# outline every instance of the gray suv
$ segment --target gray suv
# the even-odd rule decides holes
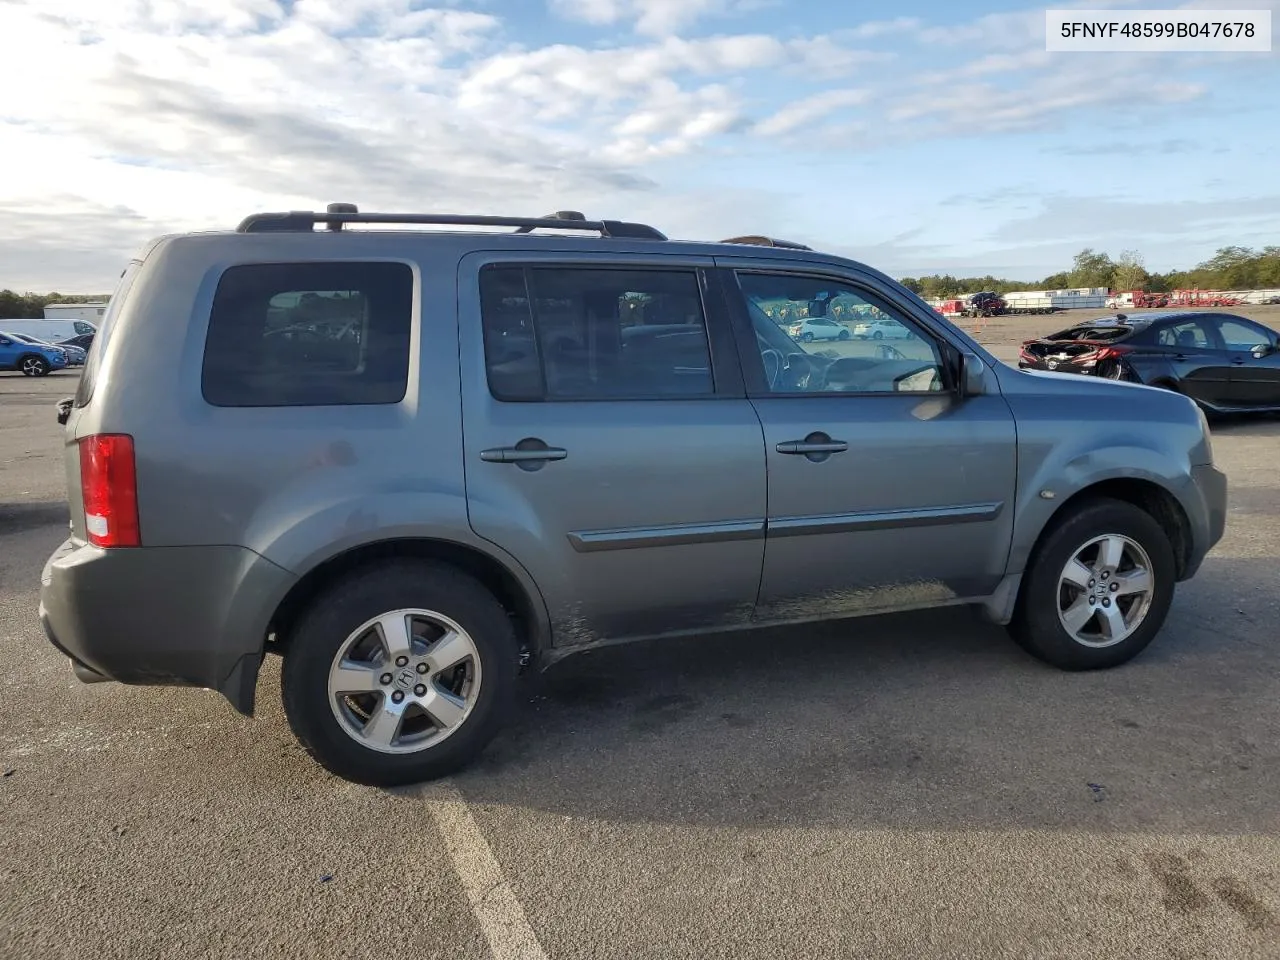
[[[1001,363],[894,280],[861,264],[761,236],[706,243],[673,242],[651,227],[561,212],[545,218],[368,214],[339,203],[324,211],[251,215],[234,231],[158,238],[125,270],[73,398],[62,403],[72,534],[45,565],[39,619],[82,680],[212,687],[250,716],[263,655],[283,654],[283,702],[294,733],[321,765],[351,781],[389,785],[437,777],[473,759],[501,727],[523,670],[605,644],[940,606],[975,605],[1036,657],[1069,671],[1118,665],[1142,651],[1164,622],[1177,583],[1191,577],[1223,532],[1226,492],[1201,412],[1187,397],[1143,386],[1020,371]],[[786,317],[868,317],[895,335],[799,343],[782,328]]]

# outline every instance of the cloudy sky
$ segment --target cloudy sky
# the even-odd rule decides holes
[[[150,235],[181,230],[228,228],[254,210],[316,208],[341,199],[371,210],[539,214],[570,207],[594,216],[648,221],[673,237],[714,239],[744,232],[767,232],[863,259],[898,276],[948,270],[1034,279],[1061,268],[1080,247],[1142,250],[1150,268],[1189,266],[1222,245],[1280,243],[1280,42],[1270,54],[1045,54],[1044,9],[1006,0],[907,0],[877,4],[835,0],[0,0],[0,36],[6,39],[0,95],[0,288],[71,293],[109,291],[124,262]],[[1054,3],[1054,7],[1265,7],[1280,11],[1280,0],[1181,3]]]

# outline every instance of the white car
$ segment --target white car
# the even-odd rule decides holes
[[[794,339],[806,342],[811,342],[817,340],[847,340],[852,338],[848,328],[839,322],[826,317],[811,317],[789,323],[785,328],[788,334]]]
[[[904,339],[911,336],[910,331],[902,324],[894,320],[886,318],[882,319],[876,319],[859,321],[853,325],[853,335],[861,339]]]

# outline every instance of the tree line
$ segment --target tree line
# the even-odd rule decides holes
[[[20,294],[8,289],[0,290],[0,320],[17,319],[38,319],[43,317],[44,306],[52,302],[66,302],[81,303],[93,301],[104,301],[109,298],[105,295],[62,295],[56,292],[45,294],[28,293]]]
[[[950,275],[901,278],[901,283],[927,299],[944,299],[981,291],[1007,292],[1085,287],[1105,287],[1117,291],[1136,289],[1164,292],[1182,288],[1234,290],[1280,288],[1280,246],[1266,246],[1259,251],[1239,245],[1220,248],[1214,256],[1191,269],[1164,273],[1148,271],[1138,251],[1124,251],[1114,260],[1106,253],[1087,248],[1075,255],[1071,270],[1053,274],[1037,282],[1011,281],[990,276],[958,278]]]

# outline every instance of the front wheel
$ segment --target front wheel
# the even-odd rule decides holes
[[[879,340],[883,339],[884,333],[880,330],[875,330],[872,336],[874,340]]]
[[[809,343],[813,342],[814,338],[814,334],[810,332],[804,332],[800,338],[802,342]]]
[[[51,368],[49,363],[44,358],[37,356],[27,356],[21,361],[20,368],[23,374],[27,376],[35,377],[48,375]]]
[[[453,568],[433,563],[402,561],[372,568],[323,591],[290,632],[282,676],[282,692],[286,716],[298,740],[319,763],[341,778],[367,785],[391,787],[445,776],[469,764],[498,732],[513,701],[518,652],[517,638],[505,609],[483,585]]]
[[[845,329],[840,332],[837,338],[842,341],[846,341],[850,339],[851,335],[849,330]]]
[[[1145,649],[1162,626],[1172,600],[1176,579],[1175,559],[1168,535],[1149,513],[1126,502],[1101,497],[1073,509],[1052,527],[1034,552],[1025,574],[1010,631],[1027,652],[1066,671],[1112,667],[1126,662]]]

